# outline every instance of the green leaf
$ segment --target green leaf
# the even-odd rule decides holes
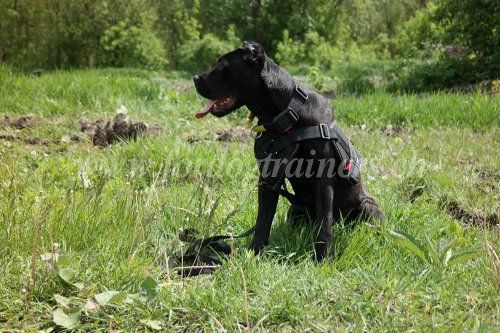
[[[163,328],[164,322],[159,320],[143,319],[144,320],[140,320],[140,322],[149,328],[155,330],[162,330]]]
[[[144,303],[148,301],[148,298],[144,293],[140,292],[141,293],[128,294],[128,298],[131,300],[140,301],[138,302]]]
[[[401,232],[396,232],[391,230],[387,230],[380,228],[383,234],[392,239],[399,245],[405,248],[410,251],[416,255],[425,263],[430,263],[429,256],[425,248],[415,239],[410,235],[405,234]]]
[[[70,261],[68,256],[66,255],[60,254],[62,255],[58,255],[56,263],[59,267],[63,266],[64,267],[70,266]]]
[[[41,260],[44,262],[50,262],[48,263],[54,262],[59,266],[69,266],[70,264],[69,258],[65,255],[63,255],[55,253],[48,252],[41,255],[40,256]]]
[[[156,295],[156,289],[158,285],[156,281],[152,278],[149,276],[142,281],[141,286],[142,289],[146,294],[149,300],[155,297]]]
[[[449,249],[445,252],[444,251],[444,256],[442,257],[442,261],[445,266],[448,266],[449,259],[452,257],[452,252],[451,248]]]
[[[67,329],[71,329],[75,327],[80,321],[81,317],[81,309],[77,307],[73,308],[60,308],[56,309],[53,313],[53,322],[57,325]]]
[[[453,238],[450,238],[441,244],[439,250],[440,262],[445,264],[446,266],[448,261],[451,256],[451,248],[453,245]]]
[[[82,282],[75,282],[77,283],[73,283],[73,286],[77,288],[78,290],[82,290],[84,287],[84,283]]]
[[[96,301],[99,305],[116,304],[120,303],[126,300],[127,298],[127,293],[124,291],[107,291],[94,295],[94,297]]]
[[[484,251],[480,250],[469,250],[471,251],[467,251],[456,254],[450,257],[448,261],[448,265],[452,265],[459,264],[478,257],[484,253]]]
[[[59,269],[58,277],[64,282],[70,285],[72,285],[72,282],[76,274],[74,271],[68,268],[64,268],[60,270]]]
[[[460,225],[457,220],[452,220],[450,223],[449,228],[449,232],[454,235],[458,238],[462,237],[463,231],[462,227]]]
[[[80,290],[83,289],[84,285],[83,282],[74,282],[76,274],[76,272],[68,268],[64,268],[60,270],[59,271],[57,275],[59,279],[59,280],[63,285],[64,286],[70,288],[76,288]]]
[[[69,307],[70,301],[71,303],[71,299],[65,297],[59,294],[54,294],[53,296],[56,302],[61,306],[65,308]]]
[[[427,253],[430,257],[434,263],[439,265],[441,263],[439,259],[439,256],[436,249],[429,238],[427,234],[424,235],[426,241],[427,249]]]

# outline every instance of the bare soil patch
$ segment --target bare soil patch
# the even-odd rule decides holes
[[[489,227],[500,226],[500,222],[499,218],[498,213],[488,215],[483,213],[477,214],[473,214],[469,212],[459,205],[457,202],[451,201],[445,207],[446,212],[451,216],[457,220],[461,221],[467,224],[478,226],[485,226]]]
[[[117,113],[113,119],[101,119],[94,121],[86,119],[80,119],[79,122],[81,131],[85,133],[91,138],[93,145],[101,147],[105,147],[117,141],[131,139],[136,140],[140,135],[149,134],[157,134],[161,131],[161,127],[156,124],[149,125],[143,122],[133,122],[124,113]]]
[[[34,145],[48,145],[52,142],[46,139],[34,136],[22,136],[11,134],[0,134],[0,140],[11,141],[22,141],[27,144]]]
[[[215,141],[223,143],[226,142],[236,142],[245,143],[249,141],[252,137],[249,129],[244,127],[231,127],[218,130],[215,137],[211,134],[212,132],[206,133],[208,132],[194,134],[187,138],[187,141],[190,143]]]
[[[391,125],[387,125],[385,129],[384,130],[384,134],[387,136],[397,136],[403,138],[407,136],[407,133],[403,125],[400,124],[395,126]]]
[[[238,127],[232,128],[233,127],[229,128],[223,129],[217,132],[217,136],[216,140],[218,141],[225,142],[247,142],[249,141],[251,137],[250,130],[246,128],[242,127]]]
[[[8,126],[21,130],[27,128],[31,128],[33,127],[35,123],[35,119],[31,116],[23,116],[16,118],[13,119],[7,116],[5,116],[1,125],[4,126]]]

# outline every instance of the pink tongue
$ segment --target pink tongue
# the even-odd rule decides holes
[[[209,112],[211,108],[212,108],[216,101],[214,100],[212,100],[208,102],[208,103],[202,111],[195,114],[195,117],[198,119],[200,119],[206,116]]]

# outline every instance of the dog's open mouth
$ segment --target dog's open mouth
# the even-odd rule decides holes
[[[215,100],[210,100],[203,110],[202,111],[195,114],[195,117],[198,119],[202,118],[208,114],[209,113],[217,114],[222,113],[223,113],[230,110],[236,105],[237,101],[238,100],[234,97],[230,96]]]

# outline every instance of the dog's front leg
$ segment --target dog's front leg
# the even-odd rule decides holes
[[[316,260],[320,261],[329,255],[329,253],[332,243],[332,233],[333,211],[333,205],[334,189],[331,180],[325,179],[318,182],[316,190],[316,209],[317,215],[316,221],[320,227],[320,228],[315,247]]]
[[[268,244],[269,235],[272,223],[276,210],[279,197],[279,193],[270,189],[265,185],[259,185],[258,194],[258,213],[254,237],[249,247],[252,250],[257,254],[262,250],[262,248]]]

